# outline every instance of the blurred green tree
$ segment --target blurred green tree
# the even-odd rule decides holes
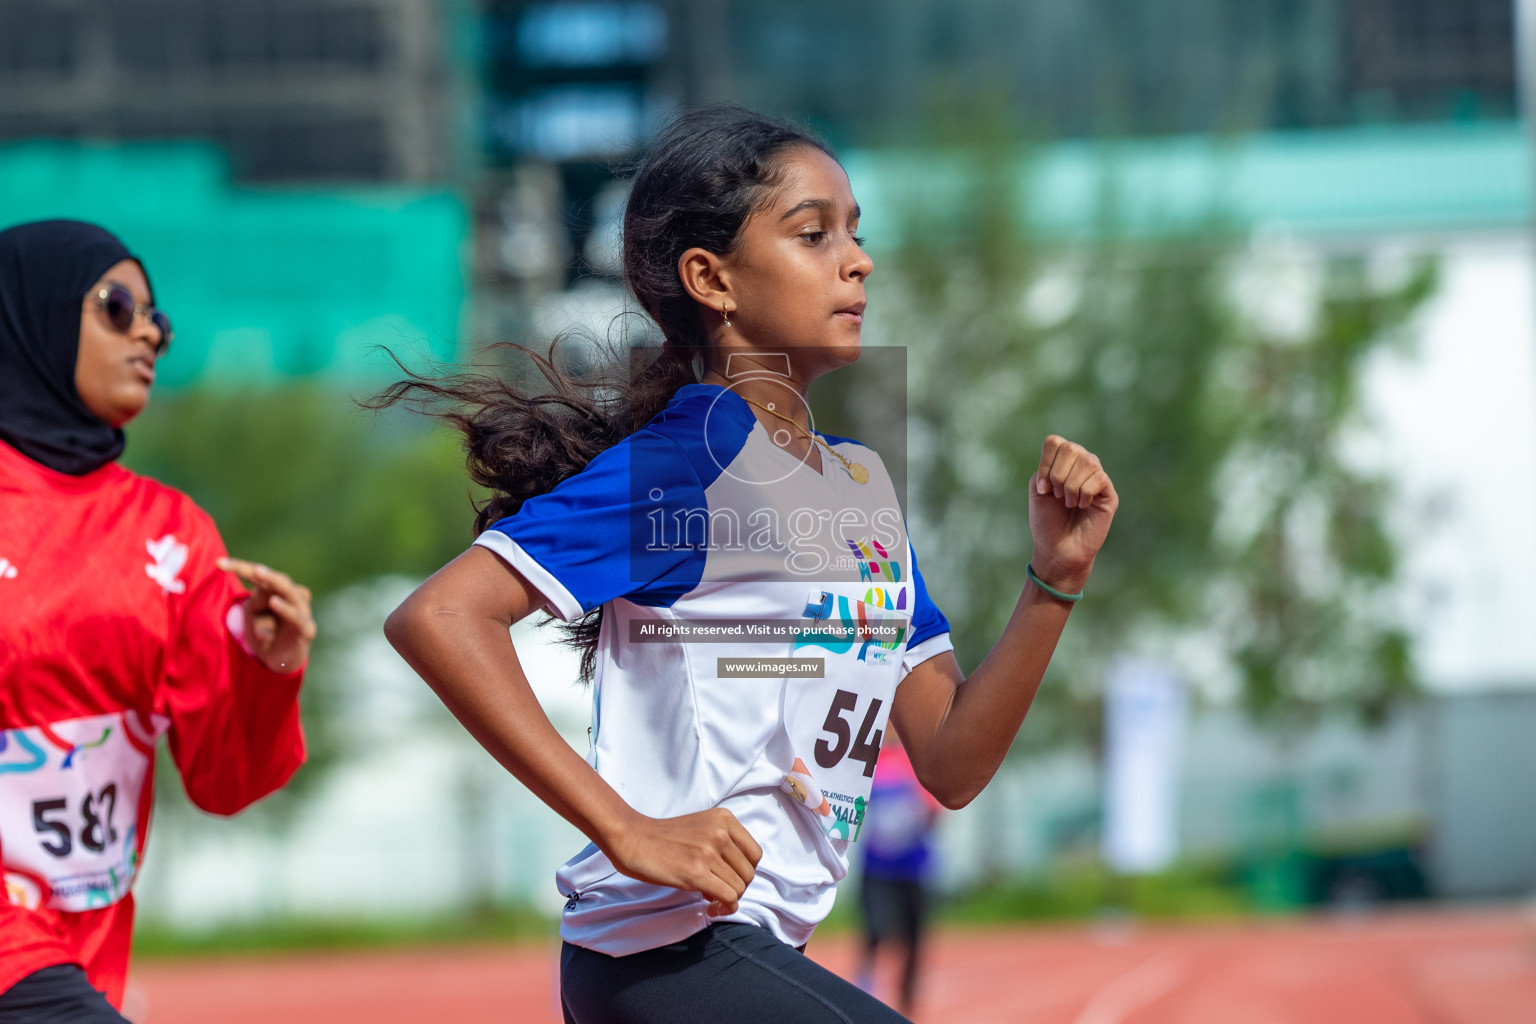
[[[1028,160],[1015,145],[949,139],[939,175],[919,175],[899,203],[898,239],[871,280],[872,306],[909,352],[913,512],[934,539],[922,552],[925,575],[949,616],[962,665],[976,666],[1002,632],[1022,585],[1028,556],[1027,487],[1046,434],[1063,434],[1100,454],[1122,497],[1122,509],[1022,742],[1029,745],[1098,738],[1098,686],[1109,659],[1122,652],[1153,653],[1176,663],[1197,636],[1256,719],[1277,727],[1299,726],[1325,709],[1345,708],[1376,721],[1415,685],[1409,640],[1394,600],[1398,553],[1386,526],[1392,482],[1346,457],[1346,441],[1364,426],[1360,387],[1366,362],[1382,348],[1406,343],[1408,321],[1436,286],[1435,264],[1424,258],[1384,283],[1361,256],[1329,256],[1293,301],[1290,330],[1257,313],[1240,284],[1255,262],[1244,235],[1213,209],[1200,220],[1119,229],[1113,171],[1106,169],[1097,225],[1077,239],[1042,230],[1031,204]]]
[[[311,384],[280,389],[243,392],[194,390],[159,398],[131,432],[125,462],[132,468],[185,491],[214,518],[232,554],[281,568],[322,596],[362,580],[393,573],[424,577],[464,550],[473,539],[472,496],[455,436],[402,409],[379,413],[358,408],[344,393]]]
[[[468,547],[473,538],[473,497],[456,436],[428,419],[402,410],[366,411],[334,388],[305,384],[273,390],[192,390],[156,397],[151,409],[130,427],[125,462],[130,468],[185,491],[213,517],[231,554],[278,568],[313,590],[319,631],[300,704],[311,758],[281,795],[269,802],[275,810],[293,806],[318,785],[345,750],[346,652],[359,636],[354,614],[327,617],[329,602],[346,588],[390,574],[423,579]],[[162,798],[180,787],[161,786]],[[161,771],[166,783],[175,772]]]

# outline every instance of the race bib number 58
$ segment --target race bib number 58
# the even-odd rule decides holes
[[[7,898],[14,904],[78,912],[112,905],[129,893],[137,868],[137,812],[156,740],[168,723],[158,715],[147,719],[132,711],[87,717],[0,732],[0,852]]]

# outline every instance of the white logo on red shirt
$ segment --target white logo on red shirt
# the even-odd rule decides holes
[[[0,557],[0,579],[13,579],[18,577],[18,568],[6,558]]]
[[[185,583],[178,577],[186,563],[188,551],[187,545],[178,542],[174,535],[168,534],[157,540],[146,541],[146,549],[153,561],[145,566],[146,574],[161,586],[166,593],[182,594],[185,590]]]

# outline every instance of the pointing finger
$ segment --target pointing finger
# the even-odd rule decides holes
[[[268,584],[272,571],[263,565],[245,560],[228,557],[222,557],[216,563],[220,569],[233,573],[244,582],[252,587],[269,589]]]

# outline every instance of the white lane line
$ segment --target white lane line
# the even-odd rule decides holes
[[[1097,991],[1074,1020],[1073,1024],[1120,1024],[1131,1014],[1171,992],[1184,979],[1186,968],[1173,951],[1165,951],[1154,956],[1127,972],[1114,978]]]

